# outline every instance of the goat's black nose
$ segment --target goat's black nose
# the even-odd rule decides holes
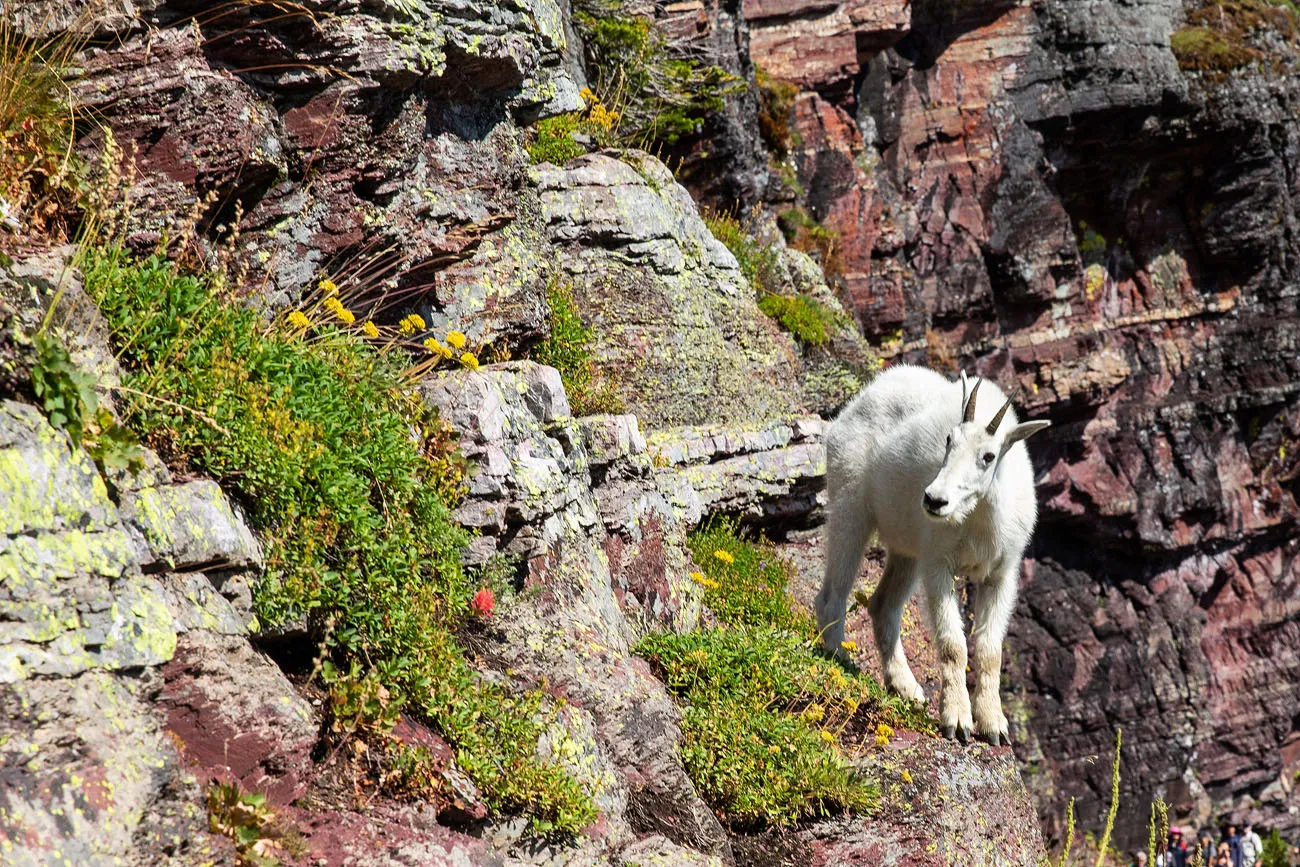
[[[923,505],[926,510],[935,513],[939,512],[949,502],[945,499],[932,497],[927,491],[923,496]]]

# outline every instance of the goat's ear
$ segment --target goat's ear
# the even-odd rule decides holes
[[[1051,422],[1046,420],[1035,420],[1026,422],[1019,424],[1008,433],[1004,440],[1004,446],[1009,446],[1014,443],[1028,438],[1034,434],[1051,426]]]

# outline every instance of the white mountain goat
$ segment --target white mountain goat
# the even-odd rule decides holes
[[[887,688],[903,697],[924,700],[924,695],[907,662],[900,639],[900,613],[920,580],[924,586],[929,624],[939,655],[941,671],[940,722],[944,734],[966,742],[972,732],[992,744],[1011,743],[999,693],[1002,647],[1014,607],[1021,559],[1036,523],[1037,509],[1033,470],[1023,440],[1050,425],[1046,420],[1019,423],[1009,399],[991,383],[977,404],[982,379],[969,388],[964,371],[957,383],[925,367],[897,366],[879,376],[840,413],[826,433],[828,508],[825,578],[815,604],[825,648],[840,655],[847,599],[860,568],[864,549],[874,530],[888,553],[884,573],[868,605]],[[973,714],[966,683],[967,648],[954,578],[959,575],[974,581],[973,642],[975,681]]]

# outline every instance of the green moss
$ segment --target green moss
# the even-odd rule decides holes
[[[932,727],[921,708],[887,696],[871,678],[843,667],[818,651],[816,627],[807,613],[794,609],[786,588],[792,571],[773,546],[739,539],[734,523],[716,522],[691,535],[689,545],[701,571],[696,577],[705,587],[706,602],[725,626],[683,634],[650,635],[637,647],[683,703],[684,763],[701,794],[726,821],[739,826],[783,824],[837,810],[869,810],[878,802],[875,786],[856,775],[843,751],[864,737],[873,737],[878,724],[903,724],[926,731]]]
[[[1292,44],[1300,33],[1300,14],[1291,0],[1209,0],[1204,5],[1189,12],[1186,26],[1170,35],[1170,45],[1181,69],[1205,73],[1211,78],[1221,77],[1229,72],[1252,65],[1263,64],[1262,68],[1279,72],[1284,70],[1283,58],[1272,54],[1255,35],[1260,32],[1273,29]]]
[[[759,298],[759,305],[763,312],[775,320],[799,342],[816,347],[823,345],[829,341],[828,326],[836,321],[835,313],[824,304],[803,295],[789,296],[769,294]]]
[[[1207,27],[1185,27],[1173,33],[1170,38],[1170,46],[1181,68],[1185,70],[1220,72],[1230,71],[1247,65],[1258,58],[1258,53],[1252,48]]]
[[[220,295],[208,279],[179,274],[173,265],[157,257],[135,264],[119,252],[91,250],[83,263],[86,288],[104,311],[126,367],[125,382],[138,393],[166,399],[137,398],[124,412],[165,456],[211,475],[238,499],[266,544],[266,570],[254,596],[258,619],[271,627],[303,622],[339,664],[361,659],[380,683],[440,730],[455,747],[457,761],[497,810],[524,810],[541,830],[578,831],[595,816],[591,801],[566,774],[534,756],[547,706],[540,694],[517,694],[479,676],[455,640],[474,588],[460,567],[460,553],[469,538],[452,520],[450,506],[460,491],[460,463],[440,421],[407,389],[400,352],[378,352],[353,334],[322,325],[307,339],[301,330],[268,326],[256,313]]]

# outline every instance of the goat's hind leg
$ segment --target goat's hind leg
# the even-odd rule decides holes
[[[838,657],[843,657],[844,624],[847,608],[847,601],[861,566],[862,556],[869,538],[874,531],[874,522],[843,495],[846,491],[841,489],[832,493],[825,530],[825,569],[823,583],[815,602],[817,620],[824,647]]]
[[[904,607],[914,591],[917,579],[916,561],[911,558],[889,554],[884,573],[870,601],[869,610],[872,617],[874,637],[881,661],[886,689],[905,698],[925,702],[925,696],[906,659],[901,640],[901,619]]]

